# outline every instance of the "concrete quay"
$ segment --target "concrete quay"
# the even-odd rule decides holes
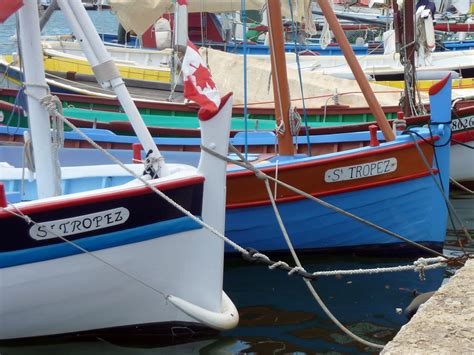
[[[419,309],[413,318],[405,325],[401,329],[394,339],[385,346],[381,353],[386,355],[391,354],[474,354],[474,259],[466,262],[465,266],[458,270],[454,276],[444,285],[425,303]]]

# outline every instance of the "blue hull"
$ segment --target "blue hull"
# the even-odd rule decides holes
[[[445,236],[447,210],[442,197],[431,176],[389,185],[332,195],[323,198],[323,200],[401,235],[413,241],[442,246]],[[293,202],[279,203],[278,207],[294,247],[300,250],[311,250],[401,244],[400,240],[334,212],[311,201],[305,199]],[[227,209],[226,222],[226,235],[242,246],[270,252],[287,251],[288,247],[280,230],[271,205],[233,209]],[[227,253],[235,250],[226,245]]]

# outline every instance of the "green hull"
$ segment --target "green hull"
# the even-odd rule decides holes
[[[123,122],[128,122],[126,115],[121,112],[113,112],[119,110],[119,107],[111,104],[106,104],[63,100],[64,114],[68,117],[100,123]],[[139,108],[146,125],[150,127],[157,127],[183,129],[198,129],[199,125],[195,111],[182,111],[166,110],[151,108]],[[372,122],[374,119],[371,114],[363,113],[360,114],[345,113],[341,114],[316,114],[307,116],[309,127],[333,126],[341,124]],[[271,114],[252,113],[248,114],[247,127],[242,114],[234,114],[232,120],[231,129],[235,131],[243,131],[246,127],[249,131],[262,130],[274,130],[275,126],[274,120],[275,116]],[[11,112],[3,111],[4,117],[3,123],[12,126],[16,126],[27,127],[28,123],[25,117],[16,114],[9,120]],[[7,95],[0,95],[0,100],[13,103],[15,97]],[[118,129],[114,129],[115,132],[121,134],[130,134],[130,131],[121,131]],[[394,118],[396,113],[387,113],[387,118]]]

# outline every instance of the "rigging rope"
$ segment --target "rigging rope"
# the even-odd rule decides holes
[[[209,148],[202,146],[203,153],[207,153],[226,161],[241,166],[254,172],[258,178],[263,179],[273,208],[283,234],[297,266],[291,268],[283,261],[272,262],[266,255],[253,251],[249,251],[243,248],[178,204],[155,186],[151,184],[142,176],[136,174],[124,164],[96,143],[74,125],[65,117],[59,113],[53,97],[38,99],[56,117],[69,126],[93,146],[99,150],[167,202],[197,223],[208,230],[238,251],[248,260],[255,260],[269,264],[271,270],[278,269],[287,270],[290,275],[296,274],[302,276],[312,295],[331,320],[343,331],[354,339],[366,345],[377,348],[382,348],[382,345],[369,342],[359,337],[351,332],[335,318],[318,295],[310,280],[324,274],[314,275],[306,272],[297,256],[279,213],[269,185],[270,180],[329,208],[366,224],[378,230],[383,231],[397,238],[437,255],[437,258],[418,260],[414,265],[414,269],[424,276],[424,270],[444,266],[445,263],[455,260],[444,255],[389,231],[318,199],[300,190],[267,175],[250,164],[241,153],[232,146],[231,148],[243,162],[236,161],[217,153]],[[86,253],[105,263],[117,271],[125,274],[143,285],[152,289],[166,298],[166,294],[143,281],[109,263],[64,237],[56,236]],[[25,215],[14,205],[10,209],[1,207],[1,210],[22,218],[28,223],[35,223],[31,218]],[[362,270],[352,270],[352,274],[362,273]],[[397,270],[391,271],[404,271],[403,266]],[[376,272],[369,269],[367,273]],[[338,271],[344,273],[349,271]],[[17,210],[16,214],[12,209]]]
[[[303,81],[301,70],[301,67],[299,55],[299,50],[297,40],[297,27],[295,23],[294,18],[292,0],[288,0],[289,4],[290,11],[293,30],[293,37],[295,49],[295,53],[297,66],[298,75],[300,87],[301,96],[305,129],[307,144],[308,155],[311,156],[312,154],[311,144],[310,140],[307,113],[304,96]],[[315,21],[311,21],[315,30],[316,28],[314,22]],[[310,15],[312,20],[312,14],[310,9]],[[309,6],[311,8],[311,1]]]

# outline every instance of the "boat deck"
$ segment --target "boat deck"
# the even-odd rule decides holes
[[[404,326],[392,341],[386,345],[381,354],[471,354],[474,348],[474,298],[474,260],[468,260],[466,265],[462,268],[423,305],[409,323]]]

